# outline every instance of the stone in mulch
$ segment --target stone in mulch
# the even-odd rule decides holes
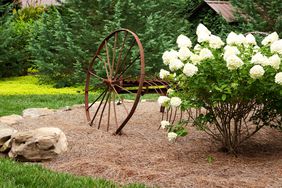
[[[66,137],[64,133],[58,128],[50,127],[44,127],[33,130],[23,131],[18,132],[12,136],[11,141],[11,149],[8,154],[10,158],[14,158],[19,160],[28,161],[37,161],[48,160],[52,159],[56,157],[60,154],[66,151],[68,146]]]
[[[12,115],[4,116],[0,117],[0,125],[1,123],[3,124],[10,125],[18,123],[21,121],[22,121],[23,117],[19,115],[14,114]]]
[[[4,124],[0,124],[0,149],[11,137],[11,136],[17,132],[15,129]]]
[[[37,118],[37,117],[49,115],[54,113],[54,110],[46,108],[28,108],[30,109],[25,109],[22,113],[22,115],[25,119],[25,117]]]

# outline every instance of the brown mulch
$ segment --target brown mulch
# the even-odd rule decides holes
[[[54,114],[37,118],[27,118],[19,124],[12,126],[19,130],[33,129],[38,127],[49,126],[61,128],[66,135],[69,143],[69,148],[68,152],[51,161],[41,163],[46,167],[56,171],[67,172],[77,175],[88,176],[113,180],[119,183],[131,183],[136,182],[143,183],[149,186],[166,187],[277,187],[282,187],[282,133],[269,128],[265,128],[247,142],[242,148],[241,152],[237,157],[223,153],[218,150],[219,146],[210,139],[204,132],[198,131],[193,128],[189,128],[189,135],[173,143],[168,142],[166,134],[163,130],[157,130],[160,122],[160,117],[159,108],[157,102],[143,102],[139,104],[134,115],[124,129],[124,135],[120,136],[113,136],[111,132],[107,132],[88,126],[85,119],[85,115],[83,107],[78,107],[68,111],[58,111]],[[212,158],[213,162],[209,162],[208,158]]]

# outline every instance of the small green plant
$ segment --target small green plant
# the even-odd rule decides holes
[[[211,164],[213,163],[214,159],[214,157],[209,155],[207,158],[208,163]]]

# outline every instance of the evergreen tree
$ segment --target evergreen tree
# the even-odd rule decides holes
[[[50,11],[43,16],[41,21],[37,25],[36,32],[33,40],[31,40],[30,47],[33,57],[33,62],[35,62],[41,74],[45,75],[44,79],[49,78],[55,82],[57,86],[64,86],[78,83],[82,84],[85,76],[81,74],[83,69],[87,68],[88,64],[102,41],[108,34],[114,30],[122,28],[127,28],[133,31],[139,36],[145,50],[146,72],[147,75],[153,75],[158,74],[159,70],[163,64],[161,56],[165,50],[173,47],[179,34],[188,32],[188,24],[183,15],[186,5],[186,0],[181,0],[176,3],[166,0],[155,1],[147,0],[142,1],[138,0],[117,0],[113,1],[109,0],[86,0],[82,1],[78,0],[68,0],[53,13]],[[74,78],[73,74],[80,75]]]

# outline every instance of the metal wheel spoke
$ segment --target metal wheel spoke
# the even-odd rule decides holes
[[[107,64],[106,61],[103,60],[100,55],[97,55],[98,58],[104,63],[104,67],[106,71],[107,76],[108,80],[110,77],[109,76],[109,72],[107,68]]]
[[[123,69],[121,73],[117,76],[118,73],[116,72],[115,78],[119,79],[131,66],[135,63],[138,58],[140,58],[140,54],[132,61],[131,61],[129,65],[127,65],[125,69]]]
[[[100,99],[98,98],[102,98],[101,97],[107,90],[106,88],[95,100],[90,104],[92,105],[88,105],[90,106],[85,110],[89,110],[89,108],[90,108]]]
[[[108,65],[109,69],[110,73],[109,71],[110,77],[108,78],[112,78],[112,71],[110,61],[109,51],[108,48],[107,42],[105,39],[105,43],[106,51],[107,61],[106,61]]]
[[[105,88],[105,84],[103,83],[96,83],[98,84],[94,84],[96,85],[92,87],[85,91],[93,91],[97,89],[97,88],[101,88],[104,89]]]
[[[112,87],[114,91],[118,97],[120,101],[123,101],[123,100],[119,95],[118,93],[114,87]],[[120,104],[123,105],[124,108],[127,114],[129,114],[127,107],[125,106],[123,102]]]
[[[123,62],[126,62],[127,57],[132,48],[136,43],[137,42],[133,39],[132,43],[131,43],[130,47],[127,51],[125,56],[123,60]]]
[[[127,50],[125,55],[121,63],[119,63],[119,65],[116,70],[116,74],[118,72],[121,66],[121,65],[125,63],[127,59],[127,57],[132,48],[136,43],[136,42],[134,39],[133,42],[131,44],[129,49]]]
[[[99,104],[99,106],[98,106],[96,111],[91,121],[90,125],[91,127],[98,113],[100,108],[107,93],[106,91],[105,94],[104,94],[102,99]]]
[[[116,74],[120,65],[121,60],[122,52],[123,51],[126,40],[127,40],[128,32],[126,32],[124,38],[121,48],[119,49],[119,53],[118,57],[117,64],[115,72]]]
[[[114,115],[116,127],[118,127],[118,123],[116,111],[116,107],[115,98],[116,94],[114,92],[113,95],[113,105]]]
[[[100,117],[98,125],[98,129],[100,129],[100,127],[103,115],[105,109],[110,96],[110,94],[109,92],[104,105],[102,111],[100,115]]]
[[[88,70],[89,74],[100,79],[101,80],[105,80],[103,78],[97,75],[91,71],[89,69],[89,72]]]
[[[116,54],[116,50],[118,39],[118,34],[116,31],[115,35],[114,46],[113,51],[112,64],[112,68],[111,66],[112,71],[114,71],[115,59]]]
[[[111,109],[110,111],[111,107],[111,92],[109,94],[109,98],[110,100],[108,100],[108,104],[109,102],[108,107],[108,116],[107,127],[107,131],[109,131],[110,121],[111,112],[110,114]]]

